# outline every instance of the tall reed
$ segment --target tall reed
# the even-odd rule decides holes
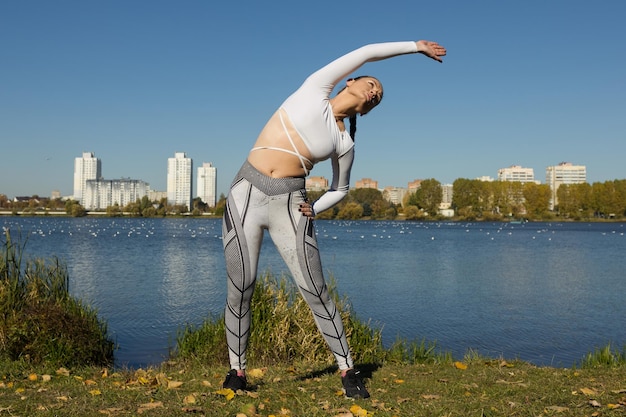
[[[588,354],[582,359],[580,364],[582,368],[588,368],[608,366],[609,367],[617,367],[626,365],[626,346],[624,346],[620,352],[618,349],[613,348],[612,344],[608,343],[607,345],[601,348],[598,348]]]
[[[333,365],[335,360],[318,330],[308,306],[291,280],[284,276],[278,278],[269,273],[259,277],[252,302],[252,324],[248,352],[249,363],[263,364],[301,362]],[[434,350],[434,345],[398,342],[388,350],[384,348],[382,341],[382,329],[373,327],[371,323],[359,320],[346,298],[339,297],[334,280],[331,278],[329,289],[331,295],[341,313],[346,333],[355,363],[380,364],[388,360],[396,362],[420,362],[449,360],[449,356],[437,354]],[[209,317],[199,326],[188,325],[179,332],[176,349],[172,356],[197,359],[206,364],[228,364],[223,315]]]
[[[17,241],[12,240],[10,231],[5,230],[0,257],[0,327],[0,359],[17,360],[25,360],[29,362],[68,366],[83,365],[106,365],[112,363],[114,344],[107,336],[107,324],[97,318],[97,312],[69,294],[69,274],[66,266],[55,257],[48,261],[41,259],[27,259],[23,257],[27,240],[19,236]]]

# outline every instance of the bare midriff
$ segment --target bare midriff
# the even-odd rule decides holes
[[[296,177],[304,177],[306,173],[303,168],[300,159],[295,155],[280,150],[272,149],[257,149],[249,153],[247,161],[259,171],[267,176],[275,178]],[[259,135],[254,145],[254,148],[270,147],[284,149],[288,151],[295,151],[284,130],[279,117],[278,110],[269,120]],[[307,159],[311,160],[312,158],[301,137],[293,127],[283,111],[283,118],[289,134],[299,154]],[[306,163],[308,170],[312,168],[311,164]]]

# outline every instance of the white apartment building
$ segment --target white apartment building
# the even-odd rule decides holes
[[[187,157],[185,153],[181,152],[176,152],[174,158],[168,158],[167,179],[167,194],[168,204],[173,205],[182,205],[186,206],[188,210],[191,210],[192,204],[192,172],[193,166],[192,159]]]
[[[551,201],[550,205],[552,210],[558,204],[557,195],[557,191],[560,185],[565,184],[578,184],[587,182],[586,173],[586,166],[578,165],[574,165],[569,162],[563,162],[555,166],[550,166],[546,168],[546,183],[551,187]]]
[[[442,209],[446,209],[450,208],[452,204],[453,192],[453,184],[443,184],[441,185],[442,191],[442,196],[441,207]]]
[[[89,180],[95,180],[101,178],[101,163],[100,159],[96,158],[94,152],[83,152],[82,157],[75,158],[74,171],[74,186],[73,199],[79,202],[83,206],[85,206],[84,197],[85,197],[86,183]]]
[[[111,180],[97,179],[95,180],[87,180],[83,206],[88,210],[100,210],[117,204],[122,208],[128,204],[133,203],[147,195],[149,191],[149,184],[141,180],[125,179]]]
[[[217,176],[216,167],[212,166],[212,163],[204,162],[201,167],[198,168],[197,173],[197,196],[206,204],[210,207],[215,207],[217,198],[216,196],[217,190]]]
[[[498,170],[498,181],[508,181],[526,183],[531,182],[535,182],[534,176],[534,172],[533,168],[524,168],[518,165],[513,165],[507,168],[502,168]]]
[[[388,186],[383,189],[382,194],[384,199],[389,202],[396,205],[402,205],[403,200],[408,191],[406,188]]]

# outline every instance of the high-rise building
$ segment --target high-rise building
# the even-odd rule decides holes
[[[210,207],[215,207],[216,203],[217,181],[217,177],[216,168],[210,163],[204,162],[202,166],[197,169],[197,196],[206,204]]]
[[[326,191],[328,188],[328,181],[325,177],[321,176],[308,176],[305,181],[305,189],[308,191]]]
[[[408,192],[413,193],[417,191],[420,187],[423,180],[417,179],[414,180],[409,182],[407,188]]]
[[[74,175],[74,191],[73,198],[84,206],[84,200],[87,180],[93,180],[101,178],[101,163],[100,159],[96,158],[94,152],[83,152],[82,157],[75,158]]]
[[[557,195],[557,191],[560,185],[565,184],[578,184],[587,182],[586,175],[586,166],[574,165],[569,162],[563,162],[555,166],[550,166],[546,168],[546,183],[551,187],[551,210],[558,204]]]
[[[356,189],[367,188],[371,188],[378,189],[378,181],[376,181],[370,178],[364,178],[355,182],[355,187]]]
[[[385,186],[382,193],[384,199],[389,202],[396,205],[402,205],[404,197],[407,193],[407,189],[399,187],[391,186]]]
[[[96,210],[105,209],[116,204],[122,208],[130,203],[133,203],[147,195],[149,190],[149,184],[141,180],[128,179],[106,180],[101,178],[96,180],[87,180],[84,196],[84,208],[88,210]]]
[[[185,205],[189,211],[192,206],[192,172],[193,166],[192,159],[187,157],[185,153],[181,152],[176,152],[174,158],[168,158],[167,181],[167,194],[168,204],[173,205]]]
[[[498,181],[509,181],[526,183],[531,182],[535,182],[534,177],[534,172],[533,168],[524,168],[518,165],[514,165],[507,168],[502,168],[498,170]]]

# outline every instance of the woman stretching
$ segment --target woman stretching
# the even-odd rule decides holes
[[[353,364],[340,314],[328,293],[317,245],[313,219],[315,215],[334,206],[347,195],[354,154],[354,134],[356,130],[356,116],[366,114],[379,104],[383,96],[383,87],[375,77],[365,76],[348,79],[344,88],[330,99],[331,92],[338,82],[366,63],[405,54],[419,53],[440,62],[447,50],[436,42],[424,41],[371,44],[357,49],[337,59],[309,76],[296,92],[287,98],[266,124],[233,182],[227,200],[223,223],[223,240],[228,280],[228,289],[225,313],[225,324],[231,371],[227,374],[223,387],[235,390],[246,389],[246,351],[250,328],[251,301],[256,281],[258,259],[265,229],[269,234],[289,269],[302,295],[311,309],[318,327],[334,356],[341,373],[342,383],[346,396],[354,398],[368,398],[369,394]],[[333,177],[330,189],[312,204],[308,202],[305,189],[305,178],[316,163],[331,158]],[[350,120],[349,133],[344,123],[345,118]]]

